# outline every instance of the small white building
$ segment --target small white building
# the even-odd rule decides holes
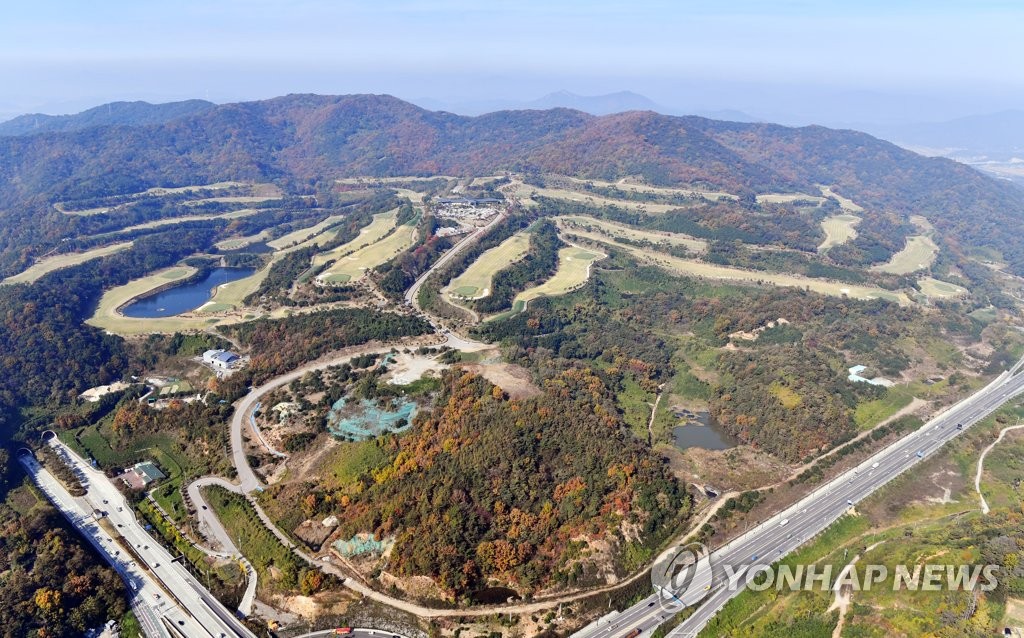
[[[218,349],[205,351],[202,356],[204,363],[223,370],[227,370],[234,367],[240,358],[237,354],[226,350]]]

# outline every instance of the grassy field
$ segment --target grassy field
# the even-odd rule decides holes
[[[366,272],[382,264],[412,246],[416,239],[417,225],[414,221],[398,227],[389,235],[354,252],[333,265],[326,271],[318,276],[321,281],[343,283],[361,278]]]
[[[228,181],[205,185],[196,185],[177,187],[154,187],[141,192],[128,194],[127,197],[135,199],[146,196],[158,196],[194,192],[202,190],[220,190],[228,188],[245,186],[245,183]],[[73,207],[74,202],[59,202],[53,205],[56,210],[69,215],[86,216],[104,213],[119,208],[125,204],[106,207],[99,207],[77,210],[68,207]],[[272,184],[256,184],[251,186],[252,192],[259,193],[253,201],[262,201],[279,197],[281,193],[280,189]],[[208,198],[200,201],[243,201],[236,198]]]
[[[239,545],[239,550],[252,563],[258,574],[258,586],[260,590],[274,589],[273,582],[286,589],[296,586],[302,563],[262,524],[255,511],[243,496],[231,492],[219,486],[213,486],[203,489],[204,496],[208,501],[229,534]],[[271,577],[270,567],[274,567],[278,575],[277,580]]]
[[[363,228],[355,239],[329,251],[317,254],[313,257],[312,264],[317,267],[329,261],[336,261],[367,245],[380,241],[395,227],[398,209],[393,210],[375,215],[370,224]]]
[[[654,214],[679,209],[681,205],[622,200],[602,197],[595,195],[571,190],[552,188],[543,188],[521,183],[516,183],[515,192],[526,204],[536,204],[530,198],[531,194],[558,200],[582,203],[596,207],[607,206],[616,206],[627,210],[642,211]]]
[[[525,307],[525,304],[534,299],[547,296],[556,296],[570,292],[586,282],[589,276],[591,267],[594,262],[606,256],[602,253],[573,246],[568,246],[559,250],[559,263],[555,275],[544,283],[521,292],[514,300],[514,307]]]
[[[938,252],[938,248],[929,237],[922,235],[908,236],[904,249],[893,255],[887,263],[873,266],[872,271],[903,275],[927,268],[933,263]]]
[[[951,298],[964,295],[968,292],[965,288],[946,282],[929,277],[925,277],[918,280],[918,286],[922,293],[929,297],[936,298]]]
[[[136,298],[144,296],[148,293],[168,284],[184,280],[196,273],[197,269],[190,266],[173,266],[147,276],[133,280],[121,286],[116,287],[105,292],[102,297],[96,312],[87,322],[98,327],[106,327],[101,323],[104,319],[119,317],[117,310]]]
[[[864,209],[851,200],[836,193],[828,186],[821,186],[822,195],[828,198],[832,198],[838,201],[842,210],[851,213],[861,213]]]
[[[819,205],[826,199],[822,196],[818,195],[813,195],[802,193],[769,193],[767,194],[756,195],[756,199],[758,203],[789,203],[797,201],[811,201]]]
[[[726,199],[738,199],[734,194],[718,191],[654,186],[630,182],[624,179],[616,182],[611,182],[599,180],[585,180],[568,177],[564,177],[569,181],[581,185],[589,183],[599,187],[608,187],[631,192],[647,193],[666,196],[697,196],[707,199],[715,200]]]
[[[390,183],[413,182],[420,181],[427,182],[438,179],[455,180],[460,179],[452,176],[445,176],[439,175],[430,177],[414,176],[378,177],[364,177],[342,178],[334,180],[336,183],[349,185],[358,184],[367,184],[379,183],[386,184]]]
[[[787,274],[761,271],[751,271],[733,267],[715,265],[695,260],[678,258],[652,250],[635,247],[603,239],[603,243],[608,243],[628,252],[644,261],[681,274],[712,279],[729,280],[752,283],[767,283],[780,286],[805,288],[823,294],[834,296],[847,296],[860,299],[887,299],[907,306],[912,302],[905,294],[874,287]]]
[[[854,215],[846,214],[841,214],[826,218],[821,222],[821,226],[826,236],[825,240],[818,248],[818,253],[823,253],[831,248],[842,244],[853,239],[857,236],[855,226],[860,223],[861,218]]]
[[[289,251],[281,251],[275,255],[264,267],[247,277],[219,285],[208,302],[197,308],[197,312],[207,313],[218,312],[242,306],[245,298],[257,290],[267,276],[273,264]]]
[[[0,284],[31,283],[50,272],[116,253],[126,249],[133,244],[129,241],[96,248],[88,251],[77,253],[68,253],[55,255],[41,259],[21,273],[4,279]]]
[[[214,245],[219,249],[229,251],[238,249],[263,240],[267,237],[267,231],[260,231],[262,232],[249,236],[232,238],[220,241]]]
[[[872,428],[880,423],[911,403],[914,397],[910,386],[898,385],[887,389],[885,394],[882,398],[858,404],[854,414],[854,420],[860,430],[864,430]]]
[[[267,245],[276,250],[282,249],[297,244],[303,243],[317,235],[342,220],[344,216],[338,215],[334,215],[329,217],[317,224],[309,227],[299,229],[268,242]]]
[[[522,259],[528,253],[530,238],[530,232],[523,231],[513,235],[500,244],[486,251],[461,274],[450,282],[443,292],[450,302],[454,302],[451,297],[472,298],[480,298],[490,294],[490,287],[493,276],[500,270]]]
[[[654,244],[666,243],[676,246],[682,246],[693,252],[704,252],[707,247],[707,242],[684,234],[665,232],[642,230],[618,223],[601,220],[587,216],[566,215],[555,218],[560,227],[567,228],[572,232],[585,235],[589,232],[571,228],[572,225],[579,226],[588,226],[599,229],[602,234],[611,235],[616,238],[623,238],[633,241],[648,241]]]
[[[162,286],[186,279],[196,272],[195,268],[188,266],[175,266],[135,280],[107,291],[103,295],[95,313],[86,323],[117,334],[143,334],[191,329],[201,329],[219,321],[215,319],[203,319],[183,317],[149,318],[145,319],[126,317],[119,314],[118,309],[135,299]]]

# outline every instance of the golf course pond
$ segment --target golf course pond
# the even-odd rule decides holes
[[[196,309],[209,301],[218,286],[250,276],[256,271],[252,268],[233,268],[219,267],[213,269],[194,281],[166,288],[148,296],[136,300],[119,310],[122,315],[135,318],[155,318],[175,316]]]

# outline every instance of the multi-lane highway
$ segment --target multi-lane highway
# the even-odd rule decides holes
[[[253,634],[180,565],[169,552],[146,532],[116,486],[102,473],[92,467],[53,436],[49,442],[60,458],[75,472],[87,493],[81,497],[73,497],[49,472],[42,468],[31,454],[20,454],[19,458],[34,481],[73,524],[121,575],[131,589],[133,606],[148,636],[174,638],[255,638]]]
[[[645,636],[673,615],[671,603],[678,601],[688,606],[699,604],[691,615],[668,635],[673,638],[689,638],[695,636],[711,622],[715,614],[757,574],[757,568],[770,565],[828,527],[859,501],[932,454],[944,444],[996,410],[1007,401],[1024,392],[1024,359],[981,390],[935,417],[918,430],[903,437],[817,489],[793,505],[710,554],[710,570],[693,569],[692,580],[683,592],[656,592],[623,612],[608,616],[576,633],[573,638],[589,638],[624,635],[638,628]],[[733,578],[740,586],[729,586],[726,566],[732,569]]]

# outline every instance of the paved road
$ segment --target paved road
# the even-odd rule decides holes
[[[402,342],[383,344],[372,344],[344,349],[334,358],[307,364],[293,371],[277,377],[252,390],[236,403],[230,426],[230,439],[233,464],[238,474],[238,486],[245,495],[264,488],[264,484],[255,473],[249,464],[243,442],[243,432],[247,422],[265,394],[294,380],[302,378],[306,373],[345,363],[358,356],[371,353],[379,354],[389,352],[394,347],[402,347]]]
[[[695,636],[707,625],[726,602],[741,591],[743,587],[727,587],[726,564],[733,567],[740,583],[744,584],[757,573],[755,567],[768,566],[797,548],[832,524],[858,502],[930,455],[961,432],[960,423],[966,429],[988,416],[1011,398],[1024,392],[1024,374],[1018,374],[1024,364],[1024,359],[1010,371],[1005,372],[980,391],[937,416],[916,431],[905,436],[819,488],[793,505],[712,553],[710,571],[697,570],[689,587],[676,599],[687,605],[694,605],[707,597],[687,620],[669,634],[673,638],[687,638]],[[673,614],[662,609],[662,602],[671,598],[669,594],[655,593],[620,613],[607,616],[574,634],[574,638],[589,638],[621,635],[638,627],[646,636]]]
[[[493,220],[486,225],[479,228],[466,236],[436,261],[432,267],[418,278],[406,292],[405,299],[407,305],[418,308],[418,292],[423,283],[428,277],[446,264],[458,254],[474,243],[476,239],[480,237],[506,217],[506,213],[499,213]]]
[[[225,558],[236,558],[245,569],[247,585],[239,604],[238,609],[243,615],[248,616],[252,614],[256,598],[258,575],[252,564],[245,558],[201,493],[200,488],[212,485],[219,485],[233,492],[240,493],[240,488],[226,479],[219,477],[203,477],[192,482],[186,488],[190,501],[195,508],[199,531],[214,545],[214,551],[199,547],[209,555]]]
[[[141,596],[147,603],[144,622],[150,636],[169,636],[206,637],[255,638],[251,632],[180,565],[164,547],[150,536],[136,519],[132,509],[114,484],[101,472],[93,468],[54,436],[49,442],[60,458],[70,466],[79,478],[87,492],[84,497],[72,498],[66,490],[54,488],[55,479],[48,482],[46,470],[38,470],[35,461],[26,454],[21,460],[38,484],[47,483],[44,491],[76,526],[120,572],[137,596]],[[96,511],[105,512],[105,517],[117,533],[105,531],[94,515]],[[120,533],[121,539],[113,538]]]

